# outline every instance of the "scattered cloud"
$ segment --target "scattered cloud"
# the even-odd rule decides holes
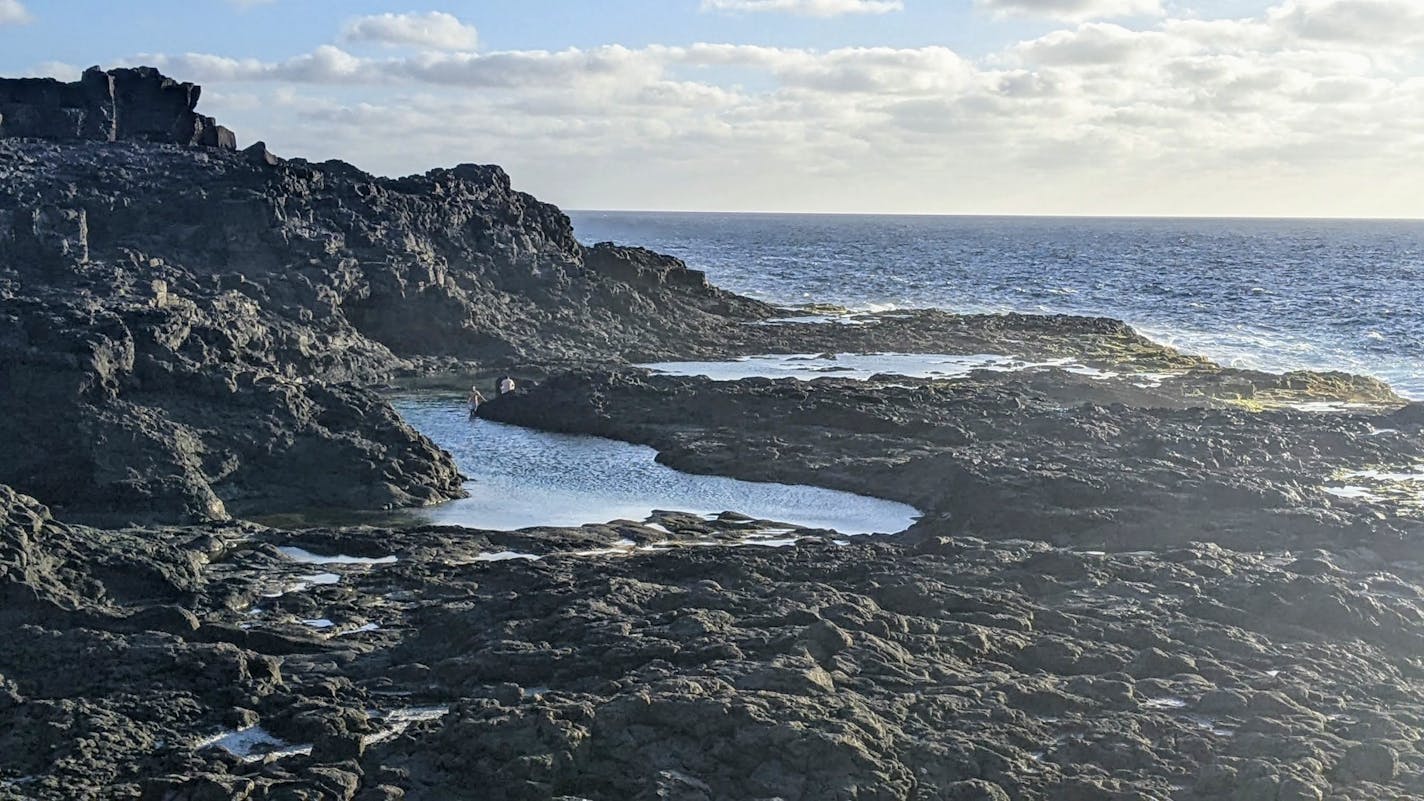
[[[33,18],[24,5],[20,0],[0,0],[0,25],[23,24],[30,22]]]
[[[350,42],[371,42],[391,46],[411,46],[435,50],[474,50],[479,42],[476,28],[447,13],[439,12],[402,14],[388,13],[360,17],[350,20],[344,27],[342,38]]]
[[[702,0],[702,11],[739,12],[776,12],[815,17],[832,17],[853,14],[881,14],[904,10],[903,0]]]
[[[1255,16],[1232,19],[1162,19],[1146,24],[1083,22],[971,59],[945,47],[801,48],[714,43],[478,52],[436,51],[363,54],[328,45],[280,60],[237,59],[215,54],[149,55],[130,62],[155,64],[176,77],[211,84],[203,107],[248,137],[265,139],[284,154],[342,158],[386,174],[421,171],[435,164],[478,160],[504,163],[525,187],[572,206],[775,208],[822,210],[1204,213],[1276,212],[1327,214],[1345,204],[1356,215],[1417,210],[1417,180],[1424,175],[1424,76],[1393,56],[1368,43],[1362,16],[1340,22],[1337,5],[1378,3],[1389,13],[1408,13],[1413,6],[1380,0],[1283,0]],[[1387,41],[1405,44],[1420,26],[1377,33]]]
[[[1036,39],[1017,44],[1009,51],[1022,63],[1061,67],[1067,66],[1120,65],[1154,60],[1161,57],[1163,48],[1172,49],[1180,53],[1195,49],[1194,45],[1183,42],[1161,33],[1135,31],[1110,23],[1085,23],[1076,29],[1055,31]]]
[[[1140,16],[1162,16],[1165,12],[1160,0],[975,0],[978,7],[1002,16],[1029,16],[1071,21]]]
[[[55,61],[49,61],[34,65],[23,72],[24,77],[48,77],[67,82],[77,81],[82,75],[83,69],[77,66],[63,62]]]
[[[1270,18],[1274,24],[1306,40],[1346,43],[1359,45],[1404,46],[1424,44],[1424,4],[1417,0],[1288,0],[1270,12]]]

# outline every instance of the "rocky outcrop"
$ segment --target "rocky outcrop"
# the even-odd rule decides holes
[[[234,150],[237,146],[234,134],[208,117],[195,112],[201,89],[192,83],[174,81],[147,67],[104,70],[91,66],[77,82],[66,83],[50,78],[0,79],[0,138],[14,137],[70,141],[141,141]]]
[[[278,531],[242,524],[104,532],[55,522],[34,500],[0,489],[0,774],[0,798],[34,800],[245,798],[438,799],[478,796],[496,801],[691,799],[1023,799],[1413,799],[1424,793],[1424,701],[1416,658],[1424,639],[1420,566],[1360,553],[1246,554],[1206,545],[1130,553],[1083,552],[1038,542],[933,536],[920,541],[859,539],[774,527],[800,544],[786,548],[718,548],[772,522],[663,513],[654,526],[635,523],[504,533],[439,528]],[[291,554],[353,555],[320,578]],[[541,560],[478,561],[499,551],[530,552]],[[587,553],[631,540],[620,557]],[[28,592],[45,606],[13,606]]]
[[[771,309],[714,288],[678,262],[638,252],[582,248],[560,210],[515,190],[499,167],[466,165],[398,179],[377,178],[341,162],[318,164],[277,158],[259,144],[245,151],[172,147],[196,141],[163,133],[190,123],[198,89],[143,70],[89,71],[79,84],[21,81],[0,90],[10,107],[63,109],[74,135],[33,122],[7,129],[65,141],[0,138],[0,416],[0,478],[73,516],[125,521],[211,519],[232,512],[319,506],[385,507],[439,501],[460,493],[453,464],[365,389],[329,386],[335,382],[378,383],[398,373],[468,365],[499,367],[673,353],[710,344],[738,321],[769,316]],[[6,111],[7,127],[44,115]]]
[[[1018,372],[984,371],[948,382],[885,375],[866,382],[836,378],[834,373],[814,381],[755,379],[730,382],[649,374],[638,370],[579,372],[561,375],[481,407],[480,414],[493,420],[571,433],[595,434],[655,446],[662,462],[683,470],[765,481],[814,484],[902,501],[927,512],[914,535],[974,534],[978,536],[1040,539],[1066,545],[1153,548],[1208,541],[1248,550],[1266,547],[1365,546],[1404,556],[1424,538],[1424,523],[1406,507],[1397,511],[1326,491],[1350,483],[1340,477],[1379,466],[1404,468],[1424,460],[1420,425],[1410,407],[1346,414],[1256,410],[1239,405],[1236,392],[1270,395],[1302,381],[1300,376],[1253,377],[1262,383],[1251,390],[1252,374],[1212,369],[1162,377],[1159,386],[1145,388],[1131,372],[1114,378],[1046,368]]]
[[[846,326],[788,323],[781,311],[716,289],[679,261],[637,248],[580,245],[560,211],[516,190],[498,167],[467,165],[389,180],[341,163],[281,159],[263,146],[198,148],[209,122],[191,117],[198,90],[145,71],[87,74],[78,91],[45,82],[10,86],[0,147],[0,695],[0,799],[251,799],[612,799],[1215,800],[1422,797],[1424,613],[1418,517],[1324,490],[1345,472],[1420,463],[1424,415],[1377,382],[1338,375],[1273,376],[1228,369],[1151,344],[1117,320],[896,312]],[[651,443],[675,466],[756,479],[812,483],[907,500],[928,513],[910,534],[885,542],[740,517],[658,513],[647,521],[502,533],[404,524],[282,531],[222,517],[323,507],[370,508],[435,502],[461,492],[452,458],[404,424],[371,384],[453,368],[559,374],[483,407],[490,418]],[[1086,376],[1057,367],[931,379],[708,382],[607,366],[627,360],[886,349],[1060,358],[1115,373]],[[1368,407],[1324,415],[1280,408],[1321,398]]]

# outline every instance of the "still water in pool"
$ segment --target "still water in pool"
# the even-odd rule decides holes
[[[656,463],[654,449],[601,438],[548,433],[481,420],[470,420],[461,397],[451,395],[422,393],[393,396],[392,403],[408,422],[452,454],[466,477],[470,497],[413,513],[428,522],[501,530],[538,526],[573,526],[619,519],[644,520],[656,509],[711,515],[726,511],[803,526],[832,529],[848,534],[895,533],[910,527],[919,512],[904,504],[814,487],[756,482],[684,473]]]

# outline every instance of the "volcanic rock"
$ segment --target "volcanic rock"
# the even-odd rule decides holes
[[[173,81],[150,67],[104,70],[91,66],[77,82],[66,83],[50,78],[0,79],[0,138],[28,138],[73,141],[113,142],[127,140],[233,150],[237,147],[233,133],[210,118],[194,112],[202,90],[193,83]]]

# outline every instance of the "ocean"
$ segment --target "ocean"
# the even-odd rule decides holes
[[[779,304],[832,303],[858,310],[935,307],[961,312],[1019,312],[1100,315],[1123,319],[1151,338],[1229,365],[1275,371],[1299,369],[1340,370],[1382,377],[1408,398],[1424,399],[1424,221],[965,217],[615,212],[570,212],[580,241],[640,245],[677,256],[724,288]]]

